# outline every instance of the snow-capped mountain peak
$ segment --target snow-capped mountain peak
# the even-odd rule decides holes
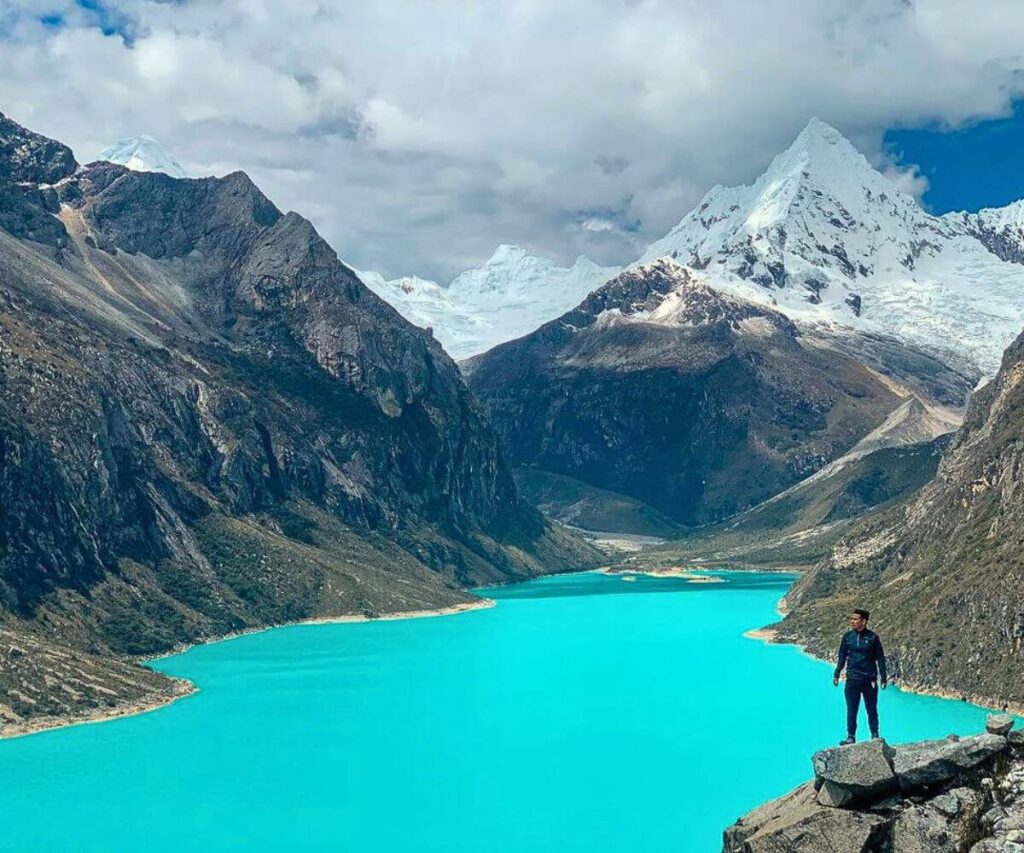
[[[97,159],[122,165],[134,171],[161,172],[176,178],[188,178],[187,174],[180,164],[153,137],[146,135],[140,135],[120,140],[100,153]]]
[[[532,304],[534,317],[542,317],[541,323],[549,319],[547,306],[562,306],[563,311],[574,306],[592,290],[616,273],[618,268],[603,268],[584,256],[580,256],[572,267],[561,267],[553,260],[531,254],[520,246],[501,244],[483,265],[463,272],[452,281],[449,289],[453,296],[462,302],[475,304],[479,307],[490,306],[506,309],[516,306],[527,308]],[[523,328],[519,334],[525,334],[534,328]]]
[[[702,272],[713,287],[775,307],[796,320],[840,325],[887,333],[935,350],[953,350],[972,359],[984,373],[995,371],[1002,351],[1024,324],[1024,207],[935,217],[876,170],[835,128],[814,118],[751,186],[715,187],[670,233],[644,250],[641,262],[668,255]]]

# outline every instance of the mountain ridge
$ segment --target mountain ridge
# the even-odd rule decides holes
[[[451,360],[429,334],[411,325],[362,285],[301,215],[279,211],[243,173],[189,181],[101,162],[79,168],[70,150],[0,117],[0,590],[0,630],[13,648],[0,671],[0,716],[14,720],[80,714],[174,690],[161,676],[124,674],[137,657],[245,629],[321,616],[430,610],[473,601],[465,587],[596,564],[599,554],[522,503],[496,437]],[[77,686],[67,693],[46,674],[50,660]]]
[[[803,324],[893,337],[957,363],[967,357],[981,374],[993,375],[1002,353],[1024,322],[1024,201],[973,213],[931,214],[871,165],[835,128],[814,118],[753,184],[715,187],[663,237],[648,245],[631,266],[668,256],[702,273],[712,287],[776,309]],[[415,322],[431,326],[441,342],[458,358],[467,357],[527,333],[560,315],[621,270],[586,263],[586,281],[566,287],[566,268],[505,279],[506,303],[478,304],[482,291],[457,287],[420,288],[415,296],[403,295],[401,284],[377,290]],[[536,303],[533,311],[516,313],[515,305],[532,296]],[[552,302],[551,293],[563,289],[566,299]],[[461,278],[480,274],[469,270]]]
[[[832,653],[833,627],[854,601],[875,611],[872,621],[884,637],[894,673],[902,682],[926,690],[960,695],[983,704],[1024,708],[1020,671],[1024,624],[1024,566],[1021,561],[1024,527],[1019,498],[1022,459],[1020,438],[1024,425],[1024,333],[1006,351],[998,374],[973,396],[964,422],[941,462],[936,476],[914,495],[879,516],[866,518],[834,546],[827,556],[795,584],[785,598],[786,616],[777,627],[781,640],[799,643],[822,657]]]

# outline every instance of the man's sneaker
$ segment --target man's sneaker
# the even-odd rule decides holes
[[[848,737],[838,743],[841,746],[850,745],[856,742],[854,737]]]
[[[881,739],[879,734],[878,733],[874,733],[870,736],[872,740],[879,740]]]

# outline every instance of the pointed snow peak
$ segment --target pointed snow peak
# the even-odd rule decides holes
[[[98,159],[122,165],[134,171],[161,172],[176,178],[188,178],[187,174],[183,168],[153,137],[144,134],[120,140],[100,153]]]
[[[484,266],[489,266],[503,264],[520,263],[527,255],[526,250],[518,245],[510,244],[500,244],[495,250]]]
[[[779,180],[788,180],[794,184],[803,183],[810,179],[816,183],[830,186],[836,183],[845,183],[853,177],[874,182],[885,179],[875,171],[866,158],[834,127],[813,117],[788,148],[774,159],[766,172],[757,183],[763,186],[770,186]]]
[[[801,141],[808,145],[812,140],[824,142],[828,144],[836,144],[843,143],[850,144],[836,128],[816,117],[811,117],[806,125],[797,137],[797,142]]]
[[[785,158],[789,154],[791,159],[799,158],[811,163],[824,161],[856,163],[859,168],[863,164],[870,168],[870,164],[845,136],[831,125],[816,118],[812,118],[781,157]]]

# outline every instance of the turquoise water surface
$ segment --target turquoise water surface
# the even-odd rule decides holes
[[[0,742],[0,849],[18,851],[304,850],[390,851],[588,851],[718,851],[724,826],[765,798],[780,794],[810,776],[810,754],[843,736],[843,699],[831,683],[830,667],[789,648],[744,639],[742,632],[774,620],[774,606],[792,580],[789,576],[722,572],[723,584],[639,577],[633,582],[588,572],[484,591],[498,606],[444,618],[287,627],[193,649],[152,666],[197,682],[201,692],[153,713]],[[962,703],[905,694],[891,688],[879,699],[883,734],[892,742],[982,730],[985,711]]]

